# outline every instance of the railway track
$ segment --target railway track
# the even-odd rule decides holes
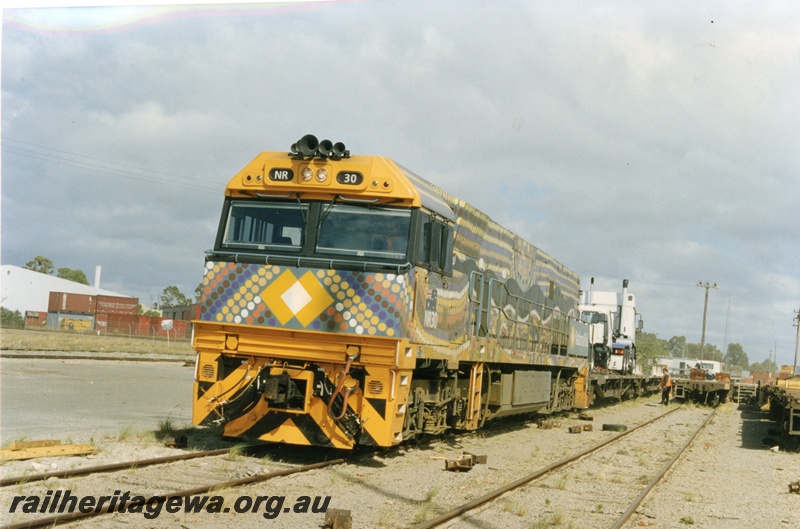
[[[230,453],[230,448],[193,452],[140,460],[135,460],[119,463],[92,466],[67,470],[46,472],[37,474],[24,475],[0,479],[0,487],[3,487],[38,481],[44,481],[51,478],[57,478],[61,479],[123,470],[164,464],[192,459],[222,455]]]
[[[504,518],[533,514],[528,511],[539,507],[544,514],[543,525],[559,525],[567,516],[577,527],[621,529],[647,495],[685,451],[714,415],[713,409],[699,425],[684,423],[680,415],[672,416],[679,408],[674,408],[668,412],[602,442],[535,471],[419,524],[413,525],[413,529],[429,529],[442,526],[454,520],[467,518],[471,524],[493,526]],[[602,472],[618,472],[611,480],[613,490],[585,486],[597,476],[598,468]],[[643,454],[632,457],[638,447],[651,447],[655,444],[675,451],[668,459],[659,451],[651,457]],[[573,508],[569,513],[550,508],[557,500],[557,496],[568,497]],[[608,505],[608,498],[613,498],[614,504]],[[533,486],[533,482],[542,479],[538,486]],[[469,514],[481,507],[481,512]],[[602,483],[609,483],[603,476]]]
[[[141,496],[148,499],[158,497],[165,505],[171,498],[184,498],[257,483],[271,479],[310,471],[344,463],[347,459],[340,458],[304,465],[282,465],[287,467],[279,470],[262,472],[236,479],[211,481],[206,484],[189,488],[174,489],[170,491],[156,490],[150,485],[137,490],[131,497]],[[229,448],[115,464],[83,468],[70,471],[56,472],[4,479],[4,485],[28,486],[28,481],[44,481],[50,478],[61,478],[88,477],[103,473],[124,471],[129,472],[142,472],[147,467],[225,455],[231,452]],[[2,525],[0,529],[32,529],[76,522],[120,511],[118,505],[108,503],[104,506],[98,505],[87,512],[69,512],[37,517],[26,517],[26,519]],[[199,478],[197,474],[188,473],[181,477],[174,476],[175,472],[170,470],[171,477],[162,481],[191,481]],[[108,495],[109,488],[107,483],[100,494],[83,493],[81,497],[97,498]],[[29,497],[37,493],[39,498],[52,497],[52,493],[28,490],[23,496]],[[137,475],[132,479],[126,477],[127,485],[135,485],[141,478]],[[117,481],[110,489],[121,489],[122,478],[117,475]],[[219,469],[215,469],[203,474],[217,474]],[[53,512],[44,508],[40,512]],[[115,494],[119,498],[119,490]],[[82,481],[81,488],[85,487]]]
[[[128,491],[146,496],[223,495],[227,506],[233,506],[237,498],[254,498],[268,494],[285,496],[288,506],[292,500],[305,495],[330,496],[330,508],[352,510],[353,527],[408,527],[433,518],[463,503],[486,495],[502,484],[518,480],[520,475],[542,466],[553,467],[570,453],[589,453],[601,439],[610,449],[632,437],[631,446],[620,448],[636,457],[641,446],[662,446],[665,426],[661,427],[661,438],[642,441],[637,435],[648,427],[631,428],[621,436],[612,431],[601,431],[601,422],[635,425],[655,419],[657,423],[682,414],[697,416],[703,412],[675,407],[670,415],[662,418],[663,410],[640,403],[604,409],[595,415],[594,432],[574,435],[567,431],[572,424],[580,424],[576,417],[551,418],[557,425],[550,430],[537,427],[537,421],[501,421],[479,434],[443,437],[428,444],[404,447],[398,450],[372,452],[365,458],[326,462],[327,467],[309,467],[313,472],[295,469],[320,460],[318,450],[278,450],[263,458],[224,454],[169,464],[131,467],[80,477],[44,478],[35,482],[23,482],[0,489],[0,504],[8,507],[13,496],[19,494],[46,494],[48,490],[74,490],[86,496]],[[574,464],[564,463],[571,475],[563,492],[555,482],[559,478],[542,476],[553,503],[549,508],[543,499],[515,500],[520,491],[510,489],[492,502],[491,498],[481,507],[464,511],[468,521],[484,512],[494,519],[484,527],[534,527],[529,521],[541,511],[553,511],[560,501],[554,494],[569,493],[572,486],[588,478],[617,489],[623,482],[610,476],[600,476],[574,470]],[[209,527],[237,529],[243,526],[319,528],[325,516],[318,511],[302,513],[289,512],[284,509],[279,518],[267,520],[262,511],[222,516],[208,513],[182,514],[162,513],[158,520],[149,520],[151,527]],[[91,519],[69,518],[34,520],[34,514],[9,514],[0,514],[7,528],[46,526],[67,523],[72,527],[101,529],[145,522],[141,514],[117,513]],[[444,471],[441,459],[449,459],[463,451],[488,455],[488,463],[477,465],[472,471],[456,473]],[[626,506],[611,505],[607,500],[612,491],[597,492],[593,504],[604,502],[606,515],[612,512],[622,513]],[[524,515],[514,513],[513,503],[530,506]],[[511,517],[504,526],[495,520]],[[670,423],[669,431],[684,428]],[[338,458],[339,452],[330,452],[327,457]],[[665,458],[659,451],[657,459]]]

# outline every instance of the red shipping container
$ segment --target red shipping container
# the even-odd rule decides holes
[[[138,298],[120,297],[99,295],[96,300],[96,312],[104,314],[133,315],[138,315]]]
[[[96,296],[83,294],[56,292],[50,292],[49,297],[48,312],[55,313],[95,314]]]

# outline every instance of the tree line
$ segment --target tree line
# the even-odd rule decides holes
[[[37,256],[24,265],[23,268],[49,275],[53,275],[55,271],[55,267],[53,261],[47,257]],[[81,270],[66,268],[58,268],[56,277],[72,281],[86,285],[90,284],[85,273]]]
[[[740,344],[736,343],[728,344],[727,349],[724,353],[715,345],[708,343],[704,344],[701,355],[700,344],[688,343],[686,336],[674,336],[668,340],[658,338],[657,334],[637,331],[636,342],[637,354],[642,365],[654,365],[659,358],[680,358],[712,360],[724,363],[727,372],[752,371],[778,372],[778,365],[771,359],[751,363],[748,355]]]

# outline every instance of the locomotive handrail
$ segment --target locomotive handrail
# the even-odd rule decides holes
[[[336,195],[336,198],[344,202],[356,203],[367,204],[374,204],[378,202],[383,197],[377,197],[373,199],[360,199],[348,198],[343,196],[339,194],[340,195]]]
[[[473,270],[470,274],[470,285],[469,296],[475,316],[474,334],[479,337],[482,323],[486,324],[486,335],[512,342],[516,341],[519,347],[523,341],[530,348],[537,342],[533,337],[524,338],[512,331],[504,337],[493,331],[489,323],[489,309],[496,309],[503,317],[507,321],[511,323],[512,329],[520,328],[524,326],[528,329],[536,330],[540,337],[546,329],[559,337],[558,344],[566,344],[570,332],[564,328],[570,317],[568,313],[526,297],[515,294],[510,291],[505,281],[491,277],[487,283],[483,273]],[[557,316],[552,327],[519,318],[520,308],[524,304],[541,312],[542,320]],[[495,303],[494,296],[496,285],[500,285],[505,293],[506,298],[511,300],[517,316],[511,317],[507,312],[507,308]],[[548,348],[552,350],[553,342],[551,338]],[[545,318],[546,313],[550,314]]]
[[[563,311],[555,308],[550,308],[546,305],[526,297],[511,293],[505,281],[493,278],[489,281],[502,285],[508,296],[531,304],[551,312],[563,315],[567,319],[569,319],[569,315]],[[502,311],[505,311],[498,306],[494,306]],[[523,323],[521,320],[517,320]]]
[[[483,309],[484,301],[484,276],[483,272],[473,271],[470,274],[470,288],[468,294],[470,304],[477,305],[476,310],[476,314],[473,334],[476,336],[480,336],[480,331],[483,320],[484,308]],[[477,281],[479,285],[479,290],[476,290],[476,301],[472,297],[472,293]],[[487,322],[487,335],[488,333],[488,321]],[[486,319],[488,320],[488,313]]]
[[[289,193],[284,195],[285,194],[278,194],[268,193],[256,192],[256,195],[261,198],[291,198],[294,193],[292,192]]]
[[[494,278],[490,278],[488,282],[488,304],[490,308],[497,309],[504,319],[512,324],[512,327],[525,327],[536,330],[540,334],[547,329],[559,337],[558,344],[567,344],[568,330],[563,329],[564,323],[569,321],[569,314],[555,308],[551,308],[546,305],[526,297],[511,293],[505,281]],[[559,316],[554,322],[554,326],[549,328],[543,324],[519,319],[520,308],[523,304],[540,309],[544,321],[544,313],[549,312],[551,317],[555,315]],[[507,312],[507,308],[495,303],[493,296],[495,284],[501,285],[507,297],[513,299],[516,316],[512,317]],[[508,341],[523,341],[529,345],[533,345],[535,339],[516,336],[514,332],[510,332],[504,339]],[[481,294],[479,302],[479,315],[482,314],[484,301]],[[499,335],[490,329],[487,321],[487,334],[495,337]],[[472,275],[481,275],[481,286],[484,282],[482,274],[472,271]],[[552,337],[547,348],[552,349],[553,342]]]

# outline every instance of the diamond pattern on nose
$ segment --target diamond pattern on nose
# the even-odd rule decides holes
[[[334,301],[326,289],[310,270],[298,279],[291,270],[287,270],[262,292],[262,297],[279,321],[284,325],[294,317],[304,327],[310,323]]]

